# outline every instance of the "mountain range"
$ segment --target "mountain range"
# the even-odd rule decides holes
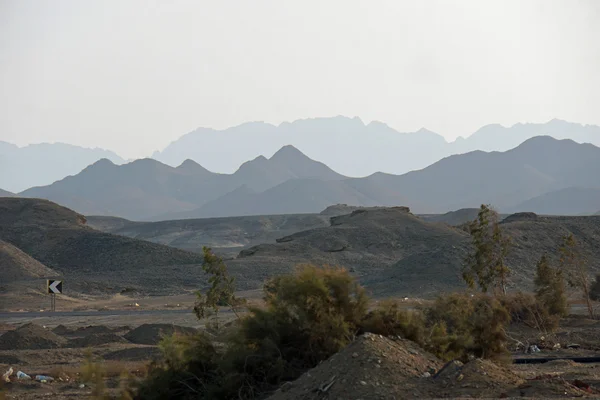
[[[111,151],[96,148],[92,149],[80,147],[62,143],[48,143],[34,144],[23,147],[19,147],[13,144],[0,141],[0,188],[13,192],[19,192],[33,186],[46,185],[70,175],[74,175],[89,165],[103,158],[110,159],[113,163],[120,164],[126,161]]]
[[[51,185],[33,188],[20,193],[21,197],[37,197],[51,200],[86,215],[112,215],[134,220],[159,220],[271,214],[317,213],[331,204],[342,203],[361,206],[409,206],[414,213],[424,214],[439,213],[490,203],[502,212],[558,210],[563,215],[595,214],[600,206],[596,200],[600,182],[600,148],[590,144],[580,144],[570,140],[558,140],[548,136],[540,136],[527,140],[515,148],[502,152],[477,151],[446,157],[423,169],[400,175],[378,173],[362,178],[347,178],[323,164],[308,157],[293,146],[283,146],[270,159],[260,156],[243,164],[232,174],[214,174],[190,159],[175,168],[151,159],[143,159],[119,166],[105,159],[98,161],[75,176],[70,176]]]
[[[222,130],[201,128],[185,135],[159,152],[155,152],[152,157],[173,167],[188,159],[193,159],[211,171],[234,172],[240,164],[259,155],[270,156],[287,143],[292,145],[311,158],[320,160],[339,173],[352,177],[363,177],[378,172],[400,174],[424,168],[445,157],[456,154],[462,154],[476,150],[488,151],[506,151],[533,137],[540,136],[551,136],[557,139],[571,139],[579,143],[590,143],[600,146],[600,127],[592,125],[582,125],[555,119],[543,124],[521,123],[508,127],[495,124],[485,126],[465,138],[461,137],[450,143],[442,136],[424,128],[416,132],[402,133],[377,120],[366,125],[359,117],[351,118],[339,116],[331,118],[318,118],[298,120],[290,123],[285,122],[277,126],[261,122],[253,122]],[[221,152],[213,149],[222,149],[227,155]]]
[[[400,174],[424,168],[445,157],[477,150],[488,151],[506,151],[533,137],[547,135],[560,139],[569,138],[579,143],[590,143],[600,146],[600,127],[592,125],[582,125],[555,119],[543,124],[517,124],[507,128],[497,124],[484,126],[472,134],[449,143],[440,135],[425,129],[408,133],[401,133],[380,122],[363,123],[360,118],[339,117],[306,119],[283,123],[277,126],[260,122],[252,122],[222,130],[200,128],[183,136],[151,157],[173,167],[179,166],[187,160],[192,160],[211,171],[232,174],[245,162],[261,156],[270,157],[285,145],[292,145],[311,158],[323,161],[334,170],[346,176],[363,177],[378,172]],[[0,141],[0,188],[13,192],[20,192],[31,187],[48,185],[67,176],[74,175],[104,157],[118,166],[126,161],[113,152],[101,149],[89,149],[60,143],[50,144],[35,144],[23,147]]]

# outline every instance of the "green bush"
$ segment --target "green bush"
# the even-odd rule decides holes
[[[238,331],[228,338],[224,350],[218,351],[211,343],[208,337],[202,334],[192,339],[188,337],[173,337],[164,339],[160,346],[165,359],[151,368],[147,380],[140,386],[137,399],[193,398],[198,399],[248,399],[263,398],[285,382],[297,379],[304,372],[330,357],[351,342],[358,333],[370,332],[388,336],[398,335],[414,341],[444,359],[459,358],[466,360],[469,356],[499,358],[506,353],[504,327],[510,320],[509,314],[496,299],[486,295],[453,294],[439,297],[431,307],[414,311],[404,311],[394,301],[383,301],[372,311],[367,314],[368,300],[364,290],[345,269],[330,267],[318,268],[312,265],[303,265],[293,274],[272,278],[264,287],[265,308],[249,307],[250,315],[240,319]]]
[[[363,288],[344,269],[328,267],[320,268],[310,265],[299,266],[295,274],[276,277],[266,284],[264,289],[266,308],[249,308],[251,314],[241,320],[239,332],[230,339],[226,351],[218,353],[207,338],[201,335],[192,342],[182,338],[165,340],[161,345],[166,360],[151,369],[148,380],[142,385],[138,394],[140,399],[186,398],[207,399],[247,399],[258,398],[278,387],[284,381],[296,379],[303,373],[337,352],[353,340],[366,313],[368,300]]]

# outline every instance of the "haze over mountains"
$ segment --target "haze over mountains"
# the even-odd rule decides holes
[[[289,144],[297,148],[309,157],[324,162],[335,171],[350,177],[363,177],[378,172],[402,174],[412,170],[422,169],[446,156],[478,150],[489,151],[506,151],[535,136],[547,135],[559,139],[571,139],[579,143],[590,143],[600,146],[600,127],[592,125],[582,125],[554,119],[544,124],[516,124],[508,128],[497,124],[484,126],[472,134],[449,143],[443,136],[425,129],[408,133],[401,133],[381,122],[372,122],[366,125],[359,117],[351,118],[338,116],[331,118],[319,118],[298,120],[290,123],[286,122],[277,126],[261,122],[253,122],[222,130],[199,128],[167,146],[163,151],[154,153],[152,157],[168,165],[177,166],[186,159],[195,160],[209,170],[217,172],[234,172],[240,164],[259,155],[270,156],[283,146]],[[222,148],[225,153],[213,151]]]
[[[339,116],[331,118],[316,118],[283,123],[278,126],[259,122],[252,122],[220,131],[206,128],[201,128],[182,137],[162,150],[154,153],[152,157],[175,168],[187,160],[192,160],[213,172],[234,173],[242,163],[260,156],[269,157],[286,145],[292,145],[311,158],[322,161],[338,173],[352,177],[364,177],[376,172],[399,174],[424,168],[446,156],[477,150],[490,151],[506,151],[535,136],[548,135],[558,139],[569,138],[579,143],[590,143],[600,146],[600,127],[553,120],[543,124],[517,124],[510,127],[504,127],[496,124],[485,126],[466,138],[449,143],[440,135],[424,129],[410,133],[401,133],[380,122],[363,123],[360,119]],[[113,152],[100,149],[89,149],[63,144],[38,144],[21,147],[0,141],[0,188],[15,193],[20,192],[30,187],[48,185],[67,176],[76,174],[89,165],[106,157],[116,165],[126,162]]]
[[[34,144],[22,147],[0,141],[0,188],[16,193],[33,186],[46,185],[70,175],[76,174],[84,168],[100,159],[107,158],[118,165],[126,161],[111,151],[96,148],[92,149],[61,143],[48,144],[50,143]]]
[[[324,164],[311,159],[292,146],[285,146],[269,159],[261,156],[245,163],[233,174],[212,173],[196,163],[189,160],[174,168],[151,159],[145,159],[118,166],[107,160],[98,161],[75,176],[68,177],[49,186],[33,188],[22,192],[20,196],[45,198],[88,215],[112,215],[134,220],[156,220],[272,214],[317,213],[331,204],[342,203],[361,206],[409,206],[414,213],[440,213],[490,203],[502,212],[527,211],[538,212],[549,204],[561,213],[574,215],[595,213],[600,205],[595,200],[600,184],[600,148],[590,144],[579,144],[571,140],[557,140],[548,136],[531,138],[513,149],[503,152],[489,152],[477,151],[445,158],[421,170],[399,175],[377,173],[364,178],[346,178]],[[545,196],[544,200],[537,201],[538,196]]]

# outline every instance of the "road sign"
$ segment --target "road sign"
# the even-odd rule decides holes
[[[47,287],[48,293],[53,294],[62,294],[62,281],[58,280],[47,280]]]

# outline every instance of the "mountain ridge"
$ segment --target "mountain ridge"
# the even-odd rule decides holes
[[[336,172],[323,163],[313,160],[291,145],[285,146],[269,158],[260,156],[244,163],[232,174],[216,174],[191,161],[186,164],[192,168],[171,167],[153,159],[145,159],[118,166],[106,160],[97,162],[80,173],[45,187],[35,188],[22,192],[21,196],[46,198],[86,214],[114,216],[137,220],[214,217],[244,215],[315,213],[332,204],[344,203],[364,207],[406,205],[419,214],[440,213],[490,203],[504,212],[540,195],[576,186],[587,188],[600,187],[600,178],[594,171],[600,170],[600,148],[590,144],[580,144],[568,139],[558,140],[548,136],[539,136],[527,140],[518,146],[505,152],[474,151],[465,154],[448,156],[423,169],[399,175],[378,172],[363,178],[348,178]],[[542,211],[537,208],[517,211]]]

